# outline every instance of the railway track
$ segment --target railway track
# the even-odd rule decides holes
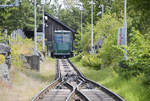
[[[32,100],[33,101],[124,101],[121,97],[114,93],[109,90],[101,85],[98,84],[93,81],[89,80],[83,76],[83,75],[69,60],[65,59],[58,59],[57,62],[57,71],[56,80],[52,83],[39,92]]]

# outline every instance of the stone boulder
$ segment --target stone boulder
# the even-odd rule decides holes
[[[40,56],[36,55],[29,55],[27,56],[26,54],[26,56],[22,54],[21,53],[20,58],[23,62],[23,66],[28,69],[32,69],[37,70],[39,71],[40,67]]]
[[[11,49],[8,45],[1,43],[0,44],[0,54],[6,54],[6,55],[11,53]]]
[[[10,56],[11,52],[11,48],[7,45],[3,43],[0,43],[0,54],[4,56],[5,57],[5,61],[4,62],[0,64],[0,79],[8,81],[10,80],[9,73],[11,66],[11,54]]]

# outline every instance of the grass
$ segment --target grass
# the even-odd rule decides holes
[[[0,64],[4,63],[5,61],[5,56],[1,54],[0,55]]]
[[[99,83],[103,85],[108,88],[114,92],[118,94],[126,100],[124,101],[149,101],[150,97],[150,89],[142,83],[142,80],[136,78],[132,78],[128,79],[128,80],[118,75],[111,67],[102,69],[103,70],[95,70],[92,68],[83,66],[80,62],[76,61],[76,59],[74,58],[70,60],[78,67],[78,68],[86,77]]]
[[[47,59],[46,61],[41,64],[40,72],[35,71],[31,70],[23,69],[19,69],[15,67],[12,67],[11,70],[11,84],[6,83],[1,81],[0,84],[0,101],[30,101],[32,98],[34,96],[43,88],[47,85],[54,80],[55,76],[55,62],[50,61]]]
[[[11,44],[12,52],[11,57],[12,55],[12,65],[10,73],[10,77],[11,81],[10,83],[2,81],[0,81],[0,101],[31,101],[31,100],[39,91],[52,82],[55,78],[55,70],[56,64],[55,59],[50,58],[46,57],[46,60],[40,64],[40,71],[37,71],[26,69],[23,67],[22,66],[22,62],[20,59],[20,54],[30,55],[32,54],[33,46],[34,45],[32,40],[27,39],[23,40],[22,39],[19,39],[15,40],[11,40]]]
[[[54,80],[55,71],[56,67],[55,69],[56,65],[55,67],[56,62],[55,64],[55,59],[53,59],[47,58],[46,61],[40,64],[40,72],[38,72],[33,70],[25,69],[21,69],[22,72],[32,78],[35,79],[41,80],[43,82],[52,82],[50,81]],[[51,70],[51,74],[50,72]]]

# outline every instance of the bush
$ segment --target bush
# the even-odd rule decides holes
[[[5,61],[5,56],[1,54],[0,55],[0,64],[4,63]]]
[[[127,78],[131,78],[129,77],[134,76],[138,77],[141,73],[144,73],[144,78],[141,79],[143,79],[145,83],[149,83],[150,81],[150,45],[149,47],[150,41],[142,35],[137,31],[136,32],[133,28],[132,33],[130,33],[131,39],[131,41],[128,48],[127,47],[128,55],[128,60],[126,61],[120,61],[126,66],[123,68],[121,68],[121,72],[123,72],[121,74]]]
[[[110,65],[115,64],[121,60],[123,55],[123,53],[122,48],[118,47],[117,44],[117,35],[118,29],[121,25],[121,21],[120,23],[116,18],[111,16],[112,15],[106,14],[108,15],[104,15],[103,18],[98,21],[94,27],[94,43],[95,43],[103,39],[104,37],[104,40],[102,46],[98,51],[98,54],[92,54],[90,55],[86,53],[84,53],[84,55],[82,58],[82,64],[86,66],[90,66],[96,69],[100,69],[102,64],[106,67]],[[90,50],[91,40],[90,36],[91,34],[90,29],[91,25],[89,24],[87,24],[84,29],[83,46],[85,47],[82,47],[83,51],[84,52],[88,51]]]
[[[32,40],[33,39],[23,39],[19,37],[17,37],[17,40],[11,40],[11,48],[12,52],[11,53],[13,66],[14,65],[18,67],[21,67],[23,62],[20,58],[20,54],[28,55],[32,55],[33,53],[33,49],[34,45],[33,47],[34,44]]]
[[[116,18],[111,16],[112,15],[106,15],[98,22],[97,22],[96,26],[94,30],[95,30],[96,36],[95,35],[96,40],[98,40],[104,38],[104,40],[102,46],[98,51],[98,55],[101,59],[102,61],[102,65],[103,63],[105,67],[106,67],[115,63],[117,63],[122,59],[123,53],[122,48],[118,47],[117,44],[117,37],[118,29],[121,25],[121,21],[120,23]]]
[[[102,64],[101,58],[100,58],[96,55],[87,55],[82,57],[82,61],[81,61],[84,66],[89,66],[94,68],[95,69],[100,69],[101,68],[101,64]]]

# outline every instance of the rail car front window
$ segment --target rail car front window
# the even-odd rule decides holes
[[[62,34],[56,34],[55,38],[55,42],[58,43],[63,43],[63,38]]]
[[[70,35],[68,34],[64,34],[63,37],[63,42],[70,42]]]
[[[66,43],[70,42],[71,38],[69,34],[56,34],[55,37],[55,42],[58,43]]]

